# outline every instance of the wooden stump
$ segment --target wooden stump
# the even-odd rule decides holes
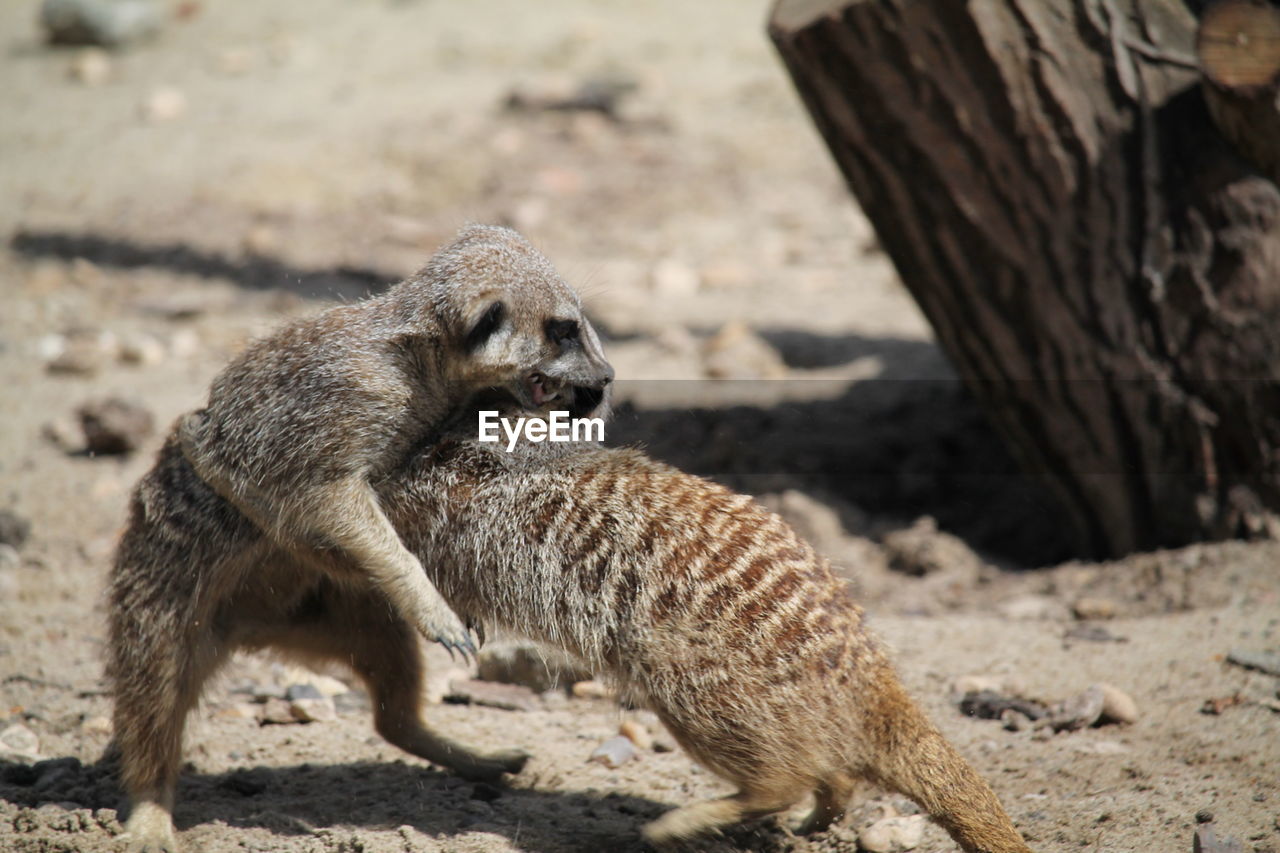
[[[1280,189],[1226,139],[1209,115],[1194,52],[1197,21],[1180,0],[780,0],[769,31],[807,107],[883,245],[960,373],[1027,468],[1040,475],[1060,498],[1084,555],[1101,556],[1230,536],[1274,534],[1280,503]],[[1280,148],[1280,136],[1261,140],[1264,151]]]

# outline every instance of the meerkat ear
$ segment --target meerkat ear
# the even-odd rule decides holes
[[[505,317],[506,311],[505,305],[500,301],[493,301],[467,331],[464,341],[465,348],[469,351],[476,349],[491,337],[500,327]]]

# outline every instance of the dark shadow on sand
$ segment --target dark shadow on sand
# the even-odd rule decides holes
[[[423,833],[445,841],[452,836],[475,831],[504,835],[519,849],[533,853],[573,850],[643,851],[638,828],[670,807],[644,798],[597,791],[552,792],[472,783],[422,764],[398,761],[250,767],[220,774],[183,773],[179,783],[175,819],[179,832],[217,821],[233,827],[266,829],[280,836],[319,836],[331,832],[336,841],[354,829],[394,830],[406,824]],[[60,767],[53,771],[0,760],[0,799],[31,808],[53,803],[65,808],[120,809],[123,822],[125,801],[114,762],[109,759],[85,766],[72,759],[56,759]],[[746,826],[733,835],[754,830]]]
[[[157,268],[184,275],[227,279],[244,288],[256,290],[280,289],[308,298],[349,301],[382,291],[401,277],[388,272],[345,266],[323,269],[305,269],[292,266],[273,258],[256,255],[233,258],[180,243],[150,245],[96,233],[43,230],[22,230],[11,238],[10,247],[15,253],[26,258],[83,259],[103,267],[121,269]]]
[[[1018,468],[1004,442],[932,343],[852,335],[835,337],[766,329],[761,335],[772,341],[792,367],[827,367],[870,356],[878,357],[884,366],[876,378],[855,382],[837,397],[767,405],[643,408],[619,404],[606,434],[610,445],[637,445],[656,458],[750,494],[793,488],[846,501],[876,516],[896,516],[907,522],[921,515],[933,515],[941,528],[966,540],[972,547],[1018,567],[1052,565],[1073,556],[1063,514],[1045,488]],[[619,380],[619,397],[626,398],[627,380]],[[807,380],[771,380],[796,384]]]

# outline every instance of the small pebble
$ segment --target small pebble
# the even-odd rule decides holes
[[[1000,718],[1004,728],[1009,731],[1022,731],[1030,728],[1033,722],[1030,717],[1012,708],[1007,708],[1001,713]]]
[[[1103,693],[1103,705],[1100,717],[1101,721],[1126,724],[1131,724],[1137,721],[1139,714],[1137,703],[1128,694],[1109,684],[1102,683],[1095,685]]]
[[[80,728],[81,732],[90,736],[103,737],[112,735],[113,727],[110,718],[102,715],[97,715],[85,719],[81,724]]]
[[[775,348],[767,341],[747,325],[738,321],[730,321],[703,344],[703,368],[707,377],[715,379],[738,379],[747,380],[774,379],[786,377],[788,368]]]
[[[628,738],[620,735],[608,739],[598,746],[591,754],[588,761],[599,763],[614,770],[639,756],[635,744]]]
[[[290,701],[290,711],[296,719],[302,722],[328,722],[337,719],[336,707],[332,699],[318,696],[314,698],[298,698]]]
[[[86,376],[95,375],[105,362],[114,357],[115,343],[113,338],[107,337],[76,336],[67,339],[57,353],[46,362],[46,369],[53,374]]]
[[[68,68],[68,75],[75,81],[91,87],[101,85],[110,77],[112,70],[111,60],[106,51],[98,47],[88,47],[79,51],[72,60]]]
[[[1000,719],[1005,711],[1009,709],[1017,711],[1034,720],[1040,719],[1046,715],[1046,708],[1038,702],[1013,697],[990,691],[981,691],[967,694],[959,702],[959,709],[964,715],[984,719]]]
[[[1280,676],[1280,654],[1267,651],[1259,651],[1243,649],[1232,649],[1226,657],[1229,662],[1239,666],[1260,671],[1270,675]]]
[[[632,742],[637,749],[644,751],[652,749],[654,744],[653,738],[648,729],[642,724],[634,720],[625,720],[620,724],[618,733]]]
[[[31,529],[31,522],[10,509],[0,509],[0,543],[18,548],[22,546],[30,535]]]
[[[530,711],[538,708],[538,695],[528,688],[517,685],[483,681],[478,679],[456,679],[451,681],[449,693],[444,697],[445,701],[460,704],[472,704],[514,711]]]
[[[159,5],[153,0],[44,0],[40,7],[39,20],[49,43],[69,45],[95,45],[105,47],[119,47],[155,34],[160,29],[163,18]]]
[[[1097,684],[1080,693],[1056,704],[1049,709],[1048,724],[1055,731],[1074,731],[1092,726],[1101,716],[1106,696]]]
[[[367,713],[373,708],[369,695],[362,690],[353,690],[332,697],[337,711],[344,714],[349,713]]]
[[[584,680],[573,684],[571,692],[575,699],[607,699],[614,698],[615,694],[608,686],[598,680]]]
[[[298,722],[288,701],[277,697],[271,697],[263,704],[259,713],[259,719],[262,724],[289,724]]]
[[[1097,597],[1082,597],[1075,602],[1072,608],[1075,617],[1082,620],[1101,620],[1112,619],[1117,615],[1118,607],[1114,601],[1110,599]]]
[[[884,536],[883,543],[890,570],[913,577],[922,577],[947,571],[961,570],[968,575],[976,575],[983,565],[982,559],[961,539],[938,529],[935,519],[928,516],[921,516],[910,527],[890,532]]]
[[[227,719],[257,719],[259,712],[259,706],[250,703],[242,702],[232,703],[213,712],[215,717]]]
[[[1210,809],[1201,809],[1196,812],[1195,817],[1196,822],[1202,824],[1211,822],[1216,818]]]
[[[309,699],[319,699],[324,698],[318,688],[310,683],[295,683],[287,687],[285,691],[284,698],[290,701]]]
[[[1204,823],[1196,828],[1193,840],[1193,853],[1245,853],[1245,848],[1239,840],[1228,836],[1220,837],[1216,834],[1213,823]]]
[[[22,759],[33,760],[39,758],[39,737],[23,724],[12,724],[0,732],[0,758],[7,758],[14,757]]]
[[[85,447],[90,453],[105,454],[122,454],[137,450],[153,432],[154,420],[149,410],[136,403],[118,398],[108,398],[83,404],[77,410],[85,440]]]
[[[151,335],[139,335],[123,340],[120,345],[119,354],[120,361],[126,364],[146,366],[153,366],[164,362],[167,356],[167,350],[163,343]]]
[[[914,849],[920,845],[923,839],[925,818],[921,815],[887,817],[874,822],[859,833],[858,840],[859,847],[869,853],[899,853]]]
[[[162,87],[154,90],[146,97],[141,106],[141,113],[144,119],[150,122],[157,123],[177,119],[185,113],[187,108],[187,99],[185,94],[179,89],[172,87]]]

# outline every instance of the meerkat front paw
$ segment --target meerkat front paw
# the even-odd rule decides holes
[[[418,629],[427,639],[440,643],[452,656],[455,650],[462,654],[463,658],[474,660],[478,652],[476,644],[469,629],[455,613],[444,606],[430,608],[419,622]]]

